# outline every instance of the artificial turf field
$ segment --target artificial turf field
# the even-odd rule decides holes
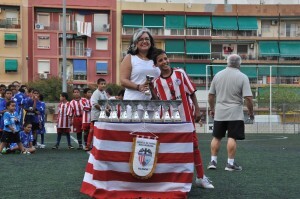
[[[206,174],[213,182],[215,189],[203,189],[193,186],[191,191],[188,195],[189,199],[209,198],[212,199],[254,199],[296,199],[300,198],[300,134],[246,134],[246,140],[238,142],[236,161],[243,167],[243,171],[239,172],[229,172],[224,170],[227,159],[226,150],[226,138],[222,143],[222,147],[219,153],[217,170],[206,170],[206,166],[210,159],[210,146],[211,134],[198,134],[199,138],[199,142]],[[79,192],[85,169],[88,158],[88,154],[83,151],[67,149],[66,138],[62,136],[62,142],[59,150],[51,150],[57,134],[46,134],[46,149],[39,149],[36,154],[28,155],[10,154],[0,156],[0,162],[1,168],[0,175],[1,179],[0,192],[0,198],[25,199],[32,199],[37,198],[48,199],[82,199],[89,198]],[[73,146],[77,147],[73,140]]]

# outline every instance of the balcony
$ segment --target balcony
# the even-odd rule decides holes
[[[212,32],[212,36],[225,37],[234,37],[238,35],[237,32],[238,31],[232,30],[234,31],[222,30],[213,30]]]
[[[13,29],[19,29],[21,28],[20,21],[19,19],[13,18],[9,18],[7,19],[0,19],[0,28]]]
[[[90,57],[91,55],[91,49],[89,48],[81,48],[67,47],[66,50],[66,54],[67,56],[84,57]],[[63,54],[63,49],[61,46],[59,49],[59,55],[62,56]]]
[[[211,30],[209,29],[186,29],[186,35],[189,36],[211,36]]]
[[[62,23],[56,22],[50,22],[50,24],[43,24],[36,22],[35,23],[35,30],[52,30],[63,31],[63,28]],[[91,28],[91,32],[110,32],[110,25],[108,24],[103,24],[103,26],[101,27],[97,27],[97,29],[96,30],[92,23]],[[75,22],[68,22],[67,20],[66,27],[66,31],[70,31],[77,32],[77,23]]]

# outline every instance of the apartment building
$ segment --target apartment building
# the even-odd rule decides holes
[[[163,48],[169,55],[172,67],[182,67],[199,87],[203,87],[210,82],[214,74],[223,69],[226,65],[226,59],[230,54],[235,53],[239,54],[242,58],[243,66],[241,69],[249,78],[252,84],[256,84],[260,85],[272,83],[285,84],[292,84],[299,85],[300,69],[300,5],[231,5],[217,4],[163,3],[125,2],[123,1],[120,6],[121,10],[121,15],[120,19],[122,39],[120,47],[122,52],[120,56],[124,56],[129,43],[129,39],[134,31],[139,28],[146,27],[150,29],[156,41],[156,46]]]
[[[105,0],[99,1],[95,0],[83,1],[84,0],[72,1],[68,0],[66,3],[66,37],[67,41],[66,48],[67,59],[66,68],[67,78],[68,84],[72,84],[76,87],[83,88],[90,84],[95,84],[98,78],[103,78],[108,82],[115,82],[116,76],[115,68],[116,64],[115,56],[116,52],[116,32],[115,28],[116,18],[116,1]],[[43,0],[37,1],[28,1],[28,24],[29,28],[28,33],[28,80],[45,79],[54,76],[62,77],[63,33],[63,21],[62,0],[53,0],[49,1]]]
[[[26,60],[22,49],[23,43],[23,31],[22,29],[24,25],[22,18],[25,15],[22,11],[22,0],[13,0],[9,1],[6,1],[6,3],[0,3],[0,84],[8,84],[15,80],[19,81],[23,81],[26,77],[25,72],[26,74]]]

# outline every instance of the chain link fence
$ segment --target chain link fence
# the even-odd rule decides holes
[[[246,107],[244,107],[245,123],[245,133],[279,133],[296,134],[300,134],[300,104],[296,103],[276,103],[272,104],[272,110],[270,110],[268,103],[261,103],[258,105],[256,104],[254,108],[255,117],[254,121],[249,120]],[[202,109],[202,114],[203,112],[202,118],[203,126],[201,127],[197,124],[197,132],[203,133],[211,133],[213,129],[213,119],[209,116],[207,122],[206,115],[206,104],[204,107],[205,102],[200,102]]]

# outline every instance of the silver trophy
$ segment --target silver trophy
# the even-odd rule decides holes
[[[148,88],[151,81],[152,82],[154,78],[154,76],[146,75],[146,79],[148,83]],[[146,95],[151,95],[151,93],[150,88],[143,93]]]
[[[108,120],[112,122],[119,122],[119,119],[117,113],[117,106],[120,102],[120,100],[108,100],[108,105],[109,105],[111,110]]]
[[[150,101],[146,100],[145,101],[141,101],[140,104],[141,105],[143,106],[143,112],[142,121],[145,122],[151,122],[151,118],[149,117],[148,108],[148,107],[150,103]]]
[[[162,122],[161,115],[160,117],[161,113],[160,115],[161,103],[163,101],[157,100],[151,100],[150,102],[150,106],[152,106],[154,110],[154,113],[152,119],[153,122]]]
[[[163,118],[162,118],[164,122],[172,122],[172,120],[169,113],[170,103],[170,101],[161,101],[161,104],[163,108]]]
[[[130,100],[120,100],[120,104],[121,108],[120,118],[119,118],[121,122],[130,122],[131,120],[131,118],[128,118],[127,108],[128,104],[129,106],[131,102]]]
[[[170,104],[172,108],[172,114],[171,118],[173,122],[180,122],[182,121],[180,115],[178,108],[178,106],[183,102],[180,100],[174,100],[170,101]]]
[[[101,122],[106,121],[108,120],[108,118],[106,114],[107,100],[99,100],[98,103],[100,107],[100,112],[99,116],[98,121],[103,121]]]
[[[132,111],[131,120],[133,122],[141,122],[141,118],[139,116],[138,109],[138,105],[139,105],[141,101],[139,100],[132,100],[130,104],[131,106]]]

